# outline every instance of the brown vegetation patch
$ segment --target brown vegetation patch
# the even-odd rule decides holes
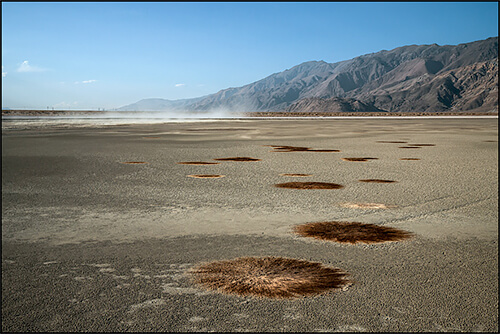
[[[298,177],[303,177],[312,176],[312,174],[308,174],[294,173],[284,173],[279,175],[283,176]]]
[[[232,157],[228,158],[218,158],[213,160],[222,161],[261,161],[261,159],[254,158],[248,157]]]
[[[196,161],[193,161],[189,162],[177,162],[177,164],[195,165],[211,165],[218,164],[220,163],[214,162],[208,162]]]
[[[387,205],[380,203],[352,203],[346,202],[348,203],[341,203],[340,205],[344,207],[350,208],[363,209],[383,209],[394,208],[397,206],[391,205]]]
[[[398,148],[411,149],[419,149],[422,147],[414,146],[402,146]]]
[[[499,142],[496,140],[485,140],[482,142]]]
[[[121,162],[124,164],[147,164],[147,162],[141,161],[129,161],[125,162]]]
[[[340,150],[332,149],[311,149],[307,151],[311,152],[341,152]]]
[[[341,243],[351,243],[349,244],[364,243],[369,244],[393,241],[399,241],[407,239],[413,235],[409,232],[390,227],[354,222],[348,222],[333,221],[329,222],[321,222],[298,225],[294,227],[294,232],[304,237],[312,237],[317,239],[333,241]]]
[[[264,145],[266,146],[273,147],[274,150],[270,152],[299,152],[297,151],[304,152],[304,151],[311,152],[340,152],[340,150],[330,149],[313,149],[306,147],[285,146],[269,145]]]
[[[362,157],[364,158],[341,158],[342,160],[347,161],[358,161],[363,162],[371,160],[376,160],[379,158]]]
[[[269,145],[267,146],[273,147],[274,151],[272,152],[286,152],[303,151],[308,151],[311,149],[307,147],[283,146]]]
[[[412,161],[421,160],[418,158],[401,158],[398,160],[403,160]]]
[[[289,182],[285,183],[275,184],[275,187],[283,188],[300,189],[339,189],[345,187],[341,185],[333,183],[315,182]]]
[[[363,179],[358,181],[361,181],[359,182],[374,183],[394,183],[398,181],[395,181],[391,180],[375,179]]]
[[[345,288],[353,283],[345,277],[350,274],[338,268],[327,267],[320,263],[288,258],[274,257],[242,257],[231,260],[217,261],[199,265],[189,271],[193,281],[206,289],[234,295],[287,299],[320,294],[330,291]]]
[[[254,130],[251,128],[199,128],[197,129],[186,129],[186,131],[232,131],[249,130]]]
[[[407,143],[407,141],[387,141],[386,141],[381,140],[376,142],[380,143]]]
[[[437,146],[434,144],[407,144],[410,146],[418,146],[422,147],[427,146]]]
[[[219,178],[224,177],[224,175],[210,174],[198,174],[194,175],[187,175],[188,177],[199,178]]]

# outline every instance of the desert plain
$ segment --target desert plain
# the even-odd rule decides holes
[[[108,331],[220,332],[224,331],[295,332],[373,331],[384,332],[436,331],[498,332],[498,118],[444,118],[286,119],[234,119],[171,121],[148,123],[65,122],[2,120],[2,331]],[[234,295],[206,289],[192,281],[189,270],[198,264],[243,257],[278,257],[316,262],[348,272],[353,285],[317,295],[286,299]],[[396,228],[412,233],[412,237],[402,241],[367,244],[346,244],[303,237],[293,232],[295,225],[329,221],[360,222]],[[343,185],[333,189],[288,189],[274,186],[286,182],[322,182]],[[309,148],[305,150],[278,149],[285,146]],[[363,182],[359,180],[383,180],[396,182]]]

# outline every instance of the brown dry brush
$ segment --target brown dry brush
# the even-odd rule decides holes
[[[310,237],[318,239],[352,244],[359,243],[364,243],[369,244],[393,241],[401,241],[410,238],[413,234],[409,232],[386,226],[382,226],[357,222],[351,222],[331,221],[329,222],[320,222],[297,225],[294,228],[294,232],[304,237]]]
[[[218,158],[213,160],[222,161],[261,161],[261,159],[254,158],[248,157],[231,157],[227,158]]]
[[[219,178],[224,177],[224,175],[212,174],[197,174],[193,175],[187,175],[188,177],[199,178]]]
[[[340,152],[340,150],[332,149],[312,149],[308,147],[304,147],[286,146],[281,146],[269,145],[267,146],[273,147],[274,151],[271,152],[306,152],[304,151],[311,152]]]
[[[287,258],[275,257],[243,257],[231,260],[217,261],[199,265],[189,271],[194,282],[209,290],[214,290],[224,293],[245,296],[276,298],[294,298],[319,294],[345,287],[353,283],[345,277],[349,274],[338,268],[327,267],[319,263]]]
[[[311,152],[341,152],[340,150],[332,149],[311,149],[307,151]]]
[[[375,179],[361,179],[363,180],[359,180],[359,182],[372,183],[394,183],[398,181],[391,180]]]
[[[389,141],[380,140],[376,142],[380,143],[407,143],[407,141],[390,141]]]
[[[350,161],[363,162],[371,160],[376,160],[379,158],[364,157],[360,158],[340,158],[345,161]]]
[[[282,188],[301,189],[340,189],[344,187],[343,185],[338,184],[334,183],[316,182],[289,182],[285,183],[282,183],[273,185],[276,187]]]
[[[194,165],[211,165],[220,164],[217,162],[211,162],[195,161],[191,161],[189,162],[177,162],[177,164]]]
[[[276,152],[285,152],[304,151],[308,151],[311,149],[308,147],[304,147],[286,146],[278,146],[270,145],[274,150]]]

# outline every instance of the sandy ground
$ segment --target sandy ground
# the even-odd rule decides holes
[[[109,125],[69,124],[43,124],[35,122],[2,122],[2,331],[453,331],[498,331],[498,119],[447,119],[366,119],[238,120]],[[355,282],[348,290],[292,300],[277,300],[235,296],[206,291],[192,284],[185,272],[200,262],[237,258],[244,256],[279,256],[319,262],[346,270]],[[293,234],[292,227],[301,223],[332,220],[353,221],[396,227],[416,234],[408,241],[369,245],[347,245],[304,238]],[[273,184],[293,181],[333,182],[345,186],[341,189],[279,189]],[[267,145],[305,146],[314,149],[337,149],[342,152],[275,152]],[[214,165],[183,165],[176,162],[203,161],[231,157],[254,157],[262,161],[243,162],[221,161]],[[345,203],[384,203],[387,209],[364,209],[348,207]],[[436,144],[412,149],[398,148],[408,144],[382,143],[377,141],[406,141],[410,144]],[[371,157],[379,159],[362,162],[343,161],[347,157]],[[362,183],[359,179],[386,179],[396,183]],[[187,176],[201,174],[217,174],[225,177],[200,179]],[[312,174],[303,178],[279,175],[284,173]],[[133,160],[145,164],[124,164]]]

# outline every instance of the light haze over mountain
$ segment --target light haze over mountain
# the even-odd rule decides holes
[[[159,98],[138,100],[138,102],[116,109],[120,111],[200,111],[225,110],[245,112],[260,111],[298,111],[302,112],[349,111],[498,111],[498,37],[492,37],[487,39],[458,45],[410,45],[360,56],[349,60],[333,63],[321,61],[311,61],[303,63],[244,86],[228,88],[213,94],[191,99],[169,100]]]

